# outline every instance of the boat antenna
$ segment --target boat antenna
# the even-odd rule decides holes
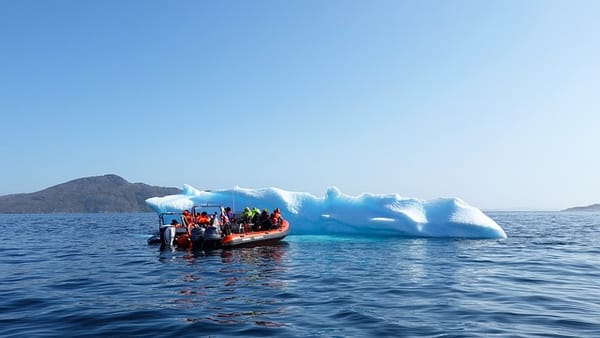
[[[235,195],[237,187],[238,186],[234,186],[233,194],[232,209],[234,213],[236,211],[235,204]]]

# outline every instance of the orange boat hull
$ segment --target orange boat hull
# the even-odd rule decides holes
[[[257,231],[241,233],[236,233],[225,236],[222,241],[222,248],[241,247],[263,245],[275,243],[283,239],[289,234],[290,226],[287,220],[283,220],[282,224],[279,228],[262,231]]]

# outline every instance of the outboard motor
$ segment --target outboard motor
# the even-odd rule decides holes
[[[222,239],[222,234],[220,228],[218,219],[216,213],[215,213],[212,224],[204,230],[204,249],[215,249],[221,247]]]
[[[200,243],[203,241],[204,237],[205,230],[203,227],[199,226],[195,226],[191,231],[191,241],[194,243]]]
[[[161,246],[163,244],[167,245],[172,246],[174,241],[175,237],[176,230],[174,226],[169,225],[165,225],[167,226],[164,226],[159,229],[161,242]]]

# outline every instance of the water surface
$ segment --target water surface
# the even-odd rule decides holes
[[[109,336],[197,337],[208,336],[287,336],[302,337],[363,336],[484,337],[494,336],[551,337],[600,337],[600,213],[519,213],[488,213],[507,231],[508,239],[498,240],[312,236],[291,236],[278,245],[207,253],[160,249],[145,242],[156,226],[156,215],[149,214],[0,215],[0,224],[6,236],[0,248],[0,337]]]

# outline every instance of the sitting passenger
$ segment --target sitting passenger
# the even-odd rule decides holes
[[[242,213],[239,218],[239,223],[250,223],[252,218],[252,213],[249,207],[245,207],[243,212]]]
[[[254,224],[256,230],[260,230],[264,231],[265,230],[269,230],[270,226],[269,214],[268,209],[263,209],[259,217],[258,222]]]
[[[252,218],[252,212],[249,207],[245,207],[245,208],[241,215],[236,219],[236,223],[240,225],[240,232],[243,228],[243,232],[247,232],[251,231],[250,225]]]
[[[272,214],[271,213],[270,220],[271,224],[271,228],[278,228],[281,226],[282,220],[281,213],[279,208],[276,208]]]
[[[205,227],[211,223],[211,221],[206,211],[201,212],[203,213],[197,215],[196,219],[196,223],[200,225],[201,226]]]
[[[261,213],[259,209],[255,207],[251,210],[252,214],[251,223],[255,224],[256,225],[258,224],[260,216]]]

